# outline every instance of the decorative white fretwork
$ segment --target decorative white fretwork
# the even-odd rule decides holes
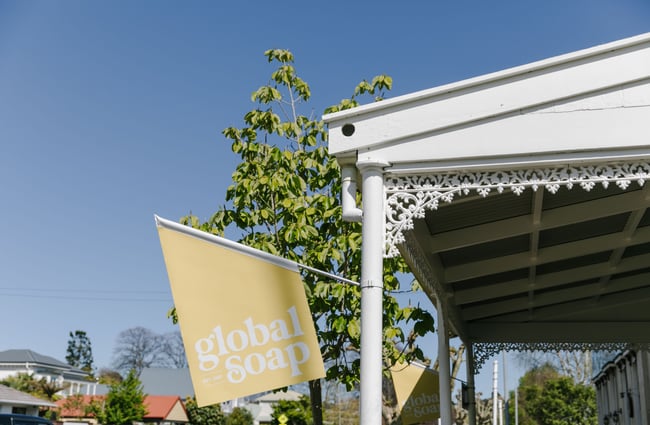
[[[646,350],[650,349],[650,343],[646,344],[632,343],[587,343],[583,342],[577,343],[560,342],[518,343],[486,343],[474,342],[473,347],[474,361],[472,366],[475,375],[487,361],[502,352],[529,352],[537,351],[544,352],[577,351],[583,352],[590,351],[597,351],[620,352],[627,350]]]
[[[588,192],[598,184],[606,188],[611,184],[615,184],[622,189],[626,189],[635,182],[642,186],[650,177],[650,162],[628,162],[573,166],[560,166],[534,169],[466,172],[453,172],[411,175],[385,175],[386,205],[386,240],[385,257],[393,257],[399,254],[397,247],[405,241],[403,232],[413,229],[413,220],[423,218],[427,210],[436,210],[441,202],[451,203],[456,197],[474,193],[485,197],[494,191],[501,193],[508,190],[518,195],[530,187],[534,192],[539,188],[544,188],[554,195],[563,186],[570,190],[577,185]]]

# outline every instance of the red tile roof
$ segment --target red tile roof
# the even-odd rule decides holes
[[[86,414],[84,411],[84,407],[90,405],[92,401],[96,401],[100,403],[105,399],[105,396],[79,395],[73,395],[56,401],[56,403],[59,408],[59,417],[76,417],[80,418],[87,417],[94,417],[94,414]]]
[[[165,419],[176,405],[178,403],[182,403],[179,396],[153,396],[149,395],[145,397],[144,403],[147,409],[147,413],[144,418],[147,419]]]
[[[180,396],[174,396],[146,395],[144,400],[144,404],[147,410],[144,419],[166,419],[178,403],[184,408]],[[82,417],[86,416],[82,407],[88,405],[94,400],[101,402],[105,399],[105,396],[94,396],[84,395],[82,396],[71,396],[56,402],[60,409],[60,417]],[[80,397],[80,403],[75,401],[73,397]]]

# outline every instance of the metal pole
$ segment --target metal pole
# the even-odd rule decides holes
[[[494,359],[493,368],[493,384],[492,401],[493,417],[492,424],[497,425],[498,411],[498,361]]]
[[[518,422],[518,385],[515,390],[515,425],[519,425]]]
[[[436,307],[437,311],[438,329],[438,351],[440,404],[440,421],[442,425],[452,424],[451,404],[451,386],[450,363],[450,359],[449,340],[445,324],[443,310],[439,300]]]
[[[507,387],[507,378],[506,373],[507,375],[506,358],[506,352],[504,351],[502,355],[503,361],[503,399],[504,397],[503,408],[504,412],[503,412],[505,419],[505,424],[510,425],[510,420],[508,410],[509,401],[509,397]]]
[[[503,401],[502,399],[498,399],[498,409],[499,425],[503,425]]]
[[[382,381],[383,367],[382,363],[383,321],[383,262],[384,240],[384,201],[383,168],[388,164],[372,162],[374,163],[356,163],[362,175],[363,212],[362,243],[361,299],[360,407],[360,420],[362,425],[382,425]]]

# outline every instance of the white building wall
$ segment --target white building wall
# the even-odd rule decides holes
[[[26,414],[29,415],[33,416],[37,416],[39,415],[39,411],[38,407],[34,406],[19,406],[21,407],[25,407],[26,409]],[[6,413],[11,414],[13,409],[14,405],[1,405],[0,403],[0,413]]]
[[[648,425],[650,398],[648,368],[650,364],[650,352],[641,352],[627,351],[616,357],[613,361],[606,364],[594,380],[597,393],[598,417],[599,425]]]

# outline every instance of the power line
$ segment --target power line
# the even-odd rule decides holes
[[[92,293],[123,293],[156,294],[168,294],[170,291],[154,290],[106,290],[84,289],[68,289],[48,287],[33,288],[15,287],[0,287],[0,291],[8,290],[11,291],[36,291],[59,292]]]
[[[15,289],[11,288],[8,290],[14,292],[7,292],[7,289],[0,288],[0,296],[5,297],[41,298],[65,300],[88,301],[131,302],[155,302],[173,304],[172,298],[142,297],[129,297],[128,294],[141,294],[154,293],[158,295],[164,295],[162,291],[110,291],[86,291],[62,290],[50,289],[46,290],[26,289]],[[96,293],[98,296],[61,295],[51,294],[35,293],[36,291],[43,292],[69,292],[67,293],[76,292]],[[106,297],[99,296],[102,294],[125,295],[121,297],[110,296]],[[19,293],[24,290],[32,292],[24,293]]]

